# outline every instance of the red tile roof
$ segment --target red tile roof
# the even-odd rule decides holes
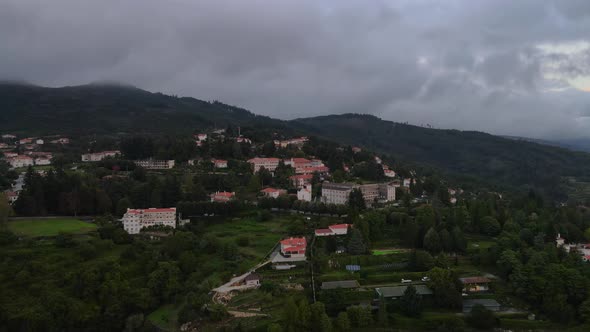
[[[176,208],[151,208],[147,209],[128,209],[128,211],[127,212],[135,214],[142,213],[151,213],[170,212],[176,212]]]
[[[460,278],[460,281],[464,284],[473,284],[486,283],[490,283],[491,281],[491,280],[485,277],[480,277],[476,276],[478,277],[470,277]]]
[[[332,230],[328,229],[316,229],[315,232],[316,235],[323,234],[329,234],[333,233]]]
[[[350,224],[333,224],[335,225],[330,225],[329,228],[334,229],[348,229],[349,225]]]
[[[233,192],[217,192],[213,194],[216,196],[231,197],[235,196]]]
[[[299,174],[301,175],[296,175],[290,176],[290,179],[312,179],[313,177],[313,175],[311,174]]]
[[[283,245],[286,246],[294,247],[295,246],[306,246],[306,241],[305,237],[300,237],[302,238],[291,238],[285,239],[279,242]]]
[[[262,189],[261,192],[270,193],[278,192],[282,191],[281,189],[271,188],[264,188],[266,189]]]

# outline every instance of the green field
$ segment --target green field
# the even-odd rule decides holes
[[[159,328],[165,331],[176,331],[177,324],[178,308],[172,305],[168,304],[162,306],[150,314],[148,315],[147,319]]]
[[[372,255],[378,256],[381,255],[386,255],[402,253],[407,251],[408,250],[400,249],[375,249],[377,250],[372,250]]]
[[[78,234],[82,234],[96,229],[97,225],[72,218],[57,218],[53,219],[35,219],[15,220],[7,223],[8,228],[13,232],[18,235],[34,237],[43,236],[57,236],[60,232]]]

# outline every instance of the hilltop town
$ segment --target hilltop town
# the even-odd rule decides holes
[[[356,146],[340,145],[314,137],[281,134],[275,130],[230,127],[222,129],[199,130],[184,136],[125,135],[114,137],[85,137],[43,136],[22,138],[8,133],[2,136],[2,172],[9,181],[3,185],[5,200],[18,218],[7,223],[3,242],[18,247],[27,239],[36,239],[54,249],[67,248],[70,253],[88,258],[87,267],[100,266],[99,259],[116,249],[115,260],[123,268],[148,269],[144,277],[129,270],[121,273],[138,280],[151,299],[141,310],[147,316],[133,316],[133,310],[120,316],[140,320],[142,325],[169,330],[231,327],[270,328],[275,324],[305,329],[330,317],[334,326],[373,327],[392,321],[426,330],[442,324],[451,330],[479,324],[470,317],[496,317],[502,317],[502,324],[526,324],[546,327],[550,309],[517,302],[512,276],[517,259],[509,250],[495,251],[515,235],[521,238],[520,246],[541,246],[546,240],[549,251],[570,253],[582,262],[588,261],[584,245],[568,243],[556,232],[563,231],[571,242],[583,239],[574,229],[581,227],[555,220],[544,234],[528,221],[543,210],[542,199],[531,192],[520,204],[534,211],[522,220],[523,208],[506,206],[505,194],[492,191],[468,191],[425,168]],[[319,310],[321,318],[289,317],[291,311]],[[123,298],[124,305],[133,306],[137,299]],[[149,262],[138,259],[151,252]],[[551,244],[549,236],[557,236],[557,244]],[[587,216],[576,210],[584,224]]]

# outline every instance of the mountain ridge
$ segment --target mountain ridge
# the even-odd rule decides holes
[[[55,133],[70,135],[109,134],[116,132],[135,134],[143,133],[184,135],[209,128],[221,128],[230,125],[280,131],[286,134],[315,136],[343,144],[358,146],[393,156],[399,161],[417,163],[431,167],[458,178],[476,180],[486,184],[520,188],[539,188],[548,194],[563,200],[573,191],[568,179],[573,178],[579,183],[590,182],[590,154],[523,140],[516,140],[477,131],[464,131],[453,129],[434,129],[380,119],[374,115],[353,113],[302,118],[286,121],[259,115],[240,107],[228,105],[217,101],[209,102],[190,97],[179,97],[111,84],[77,86],[60,88],[49,88],[0,84],[0,132],[27,133],[33,135]]]

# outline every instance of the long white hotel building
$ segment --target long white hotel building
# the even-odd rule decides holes
[[[150,208],[148,209],[127,209],[127,210],[122,219],[124,230],[131,234],[138,234],[142,228],[157,225],[169,226],[176,229],[176,208]]]

